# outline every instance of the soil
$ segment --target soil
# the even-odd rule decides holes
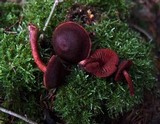
[[[85,25],[90,25],[94,23],[96,21],[97,21],[100,16],[100,14],[98,13],[96,8],[95,7],[87,6],[79,4],[74,4],[69,10],[67,15],[66,18],[67,21],[74,21],[79,23],[84,26]]]
[[[160,124],[160,98],[157,97],[156,94],[152,93],[148,91],[145,91],[144,97],[144,101],[141,104],[134,108],[129,112],[125,114],[124,115],[124,116],[119,119],[118,120],[119,124]]]

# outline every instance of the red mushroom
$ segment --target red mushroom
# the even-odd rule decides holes
[[[47,68],[45,72],[44,71],[44,76],[43,78],[45,87],[48,89],[49,89],[61,86],[64,81],[65,78],[64,78],[67,72],[67,71],[64,66],[61,62],[61,60],[56,56],[52,56],[47,65]]]
[[[78,24],[74,22],[69,22],[71,21],[60,24],[57,28],[56,28],[53,34],[52,43],[56,54],[62,59],[70,63],[77,63],[82,60],[88,57],[90,53],[91,49],[91,41],[89,35],[85,29],[81,26]]]
[[[44,84],[47,89],[55,88],[61,85],[65,76],[66,69],[64,67],[60,60],[57,56],[53,55],[49,61],[47,66],[44,64],[40,57],[38,50],[38,42],[37,44],[38,36],[38,28],[35,26],[31,24],[30,24],[28,28],[29,29],[30,37],[30,41],[32,53],[34,60],[38,67],[43,73],[44,71]]]
[[[92,74],[98,77],[107,77],[111,75],[117,70],[117,66],[119,61],[119,57],[118,56],[113,50],[107,49],[99,49],[97,50],[88,58],[80,62],[79,64],[83,69]]]
[[[118,72],[117,70],[116,75],[114,79],[116,80],[114,81],[119,81],[123,79],[124,78],[125,78],[128,84],[131,96],[135,95],[134,94],[134,91],[133,84],[132,80],[128,72],[129,69],[132,64],[132,61],[130,60],[125,60],[123,61],[122,61],[118,67]]]

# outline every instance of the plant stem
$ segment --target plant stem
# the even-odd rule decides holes
[[[0,107],[0,111],[2,111],[2,112],[10,115],[18,118],[30,124],[39,124],[35,122],[34,122],[29,119],[28,119],[23,116],[11,111],[4,108]]]

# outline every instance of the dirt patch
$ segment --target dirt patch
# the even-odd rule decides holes
[[[97,11],[95,7],[87,6],[79,4],[74,4],[68,11],[68,13],[66,17],[66,20],[78,22],[83,25],[86,25],[84,24],[90,25],[97,21],[99,19],[100,15]]]

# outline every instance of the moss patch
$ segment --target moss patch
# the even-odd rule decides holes
[[[143,90],[152,88],[154,83],[153,70],[153,61],[151,55],[151,51],[152,45],[148,43],[144,42],[144,40],[138,34],[134,32],[129,28],[127,24],[122,22],[117,15],[118,10],[126,11],[121,9],[124,5],[122,0],[120,3],[114,3],[110,2],[106,3],[106,8],[101,10],[103,14],[100,20],[93,25],[85,27],[90,31],[95,33],[95,38],[92,39],[93,47],[92,45],[93,50],[100,48],[110,48],[117,52],[121,59],[131,59],[134,64],[130,71],[134,83],[135,91],[135,96],[133,97],[130,96],[128,88],[126,82],[119,82],[118,84],[114,82],[113,77],[106,79],[99,79],[95,77],[89,75],[81,70],[77,67],[73,67],[71,74],[68,78],[67,82],[68,82],[67,86],[61,88],[57,94],[56,100],[54,105],[56,110],[60,112],[68,123],[85,123],[97,123],[94,117],[101,115],[108,115],[111,117],[117,117],[119,114],[132,109],[132,107],[141,102],[143,98]]]
[[[62,117],[69,123],[97,123],[96,116],[101,115],[108,115],[111,117],[115,117],[124,112],[129,110],[143,100],[143,90],[152,88],[155,80],[153,73],[153,60],[151,54],[152,45],[143,41],[138,34],[129,29],[128,25],[119,19],[119,13],[127,14],[127,8],[123,0],[118,1],[114,0],[105,2],[101,0],[67,0],[59,5],[56,10],[47,29],[44,33],[46,43],[50,43],[52,32],[59,23],[65,21],[67,11],[74,3],[79,2],[88,5],[97,7],[101,13],[100,19],[92,25],[86,25],[85,28],[90,32],[95,32],[95,36],[92,40],[93,43],[92,50],[100,48],[110,48],[117,52],[121,59],[131,59],[134,63],[130,70],[131,75],[135,86],[135,97],[130,97],[126,82],[115,83],[112,77],[108,79],[101,79],[91,76],[79,69],[76,65],[72,67],[72,72],[67,78],[68,84],[58,90],[56,100],[53,106],[55,110],[62,114]],[[53,1],[47,0],[35,1],[37,0],[31,0],[23,7],[13,4],[4,4],[0,5],[2,11],[0,13],[0,56],[0,93],[1,91],[0,97],[4,98],[3,106],[23,115],[26,114],[31,118],[38,121],[42,116],[41,108],[39,105],[39,97],[44,90],[42,82],[42,73],[38,70],[33,61],[31,54],[28,36],[28,32],[27,27],[29,23],[35,23],[42,31],[42,29],[51,9]],[[49,55],[48,50],[41,48],[41,55],[47,61],[52,53],[52,49],[49,49]],[[1,114],[0,118],[8,118]],[[19,18],[23,17],[22,20]]]

